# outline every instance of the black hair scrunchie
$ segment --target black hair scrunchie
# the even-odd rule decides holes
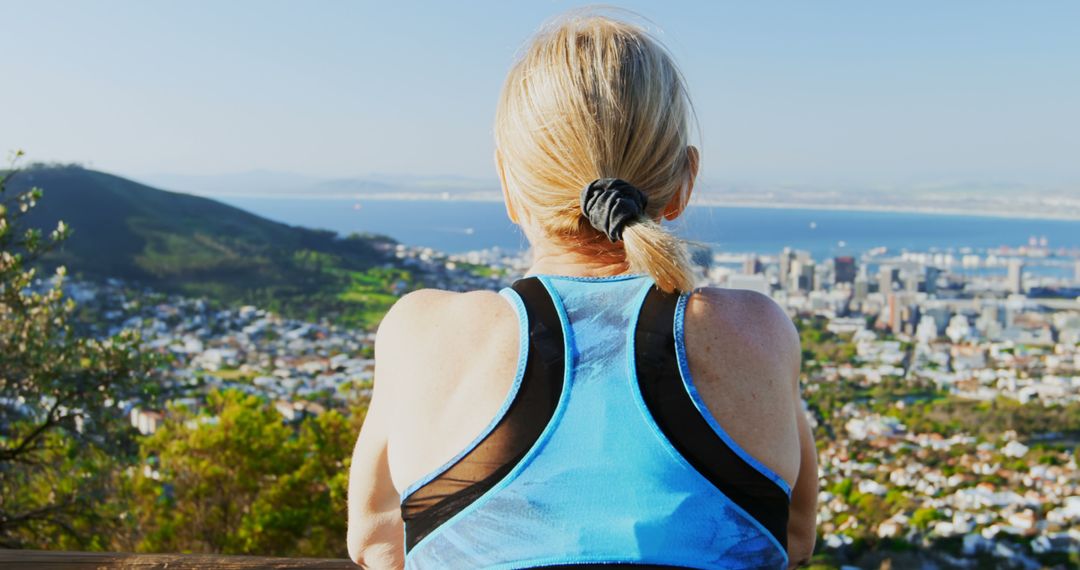
[[[602,178],[594,181],[585,187],[580,194],[581,210],[592,226],[607,236],[611,242],[620,241],[625,227],[639,218],[644,212],[647,205],[647,197],[641,190],[624,180],[616,178]]]

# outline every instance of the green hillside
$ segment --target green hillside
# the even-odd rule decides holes
[[[28,222],[48,233],[61,219],[75,231],[51,262],[65,264],[72,273],[90,278],[113,277],[146,284],[158,290],[205,297],[230,303],[251,303],[303,318],[327,317],[366,324],[365,315],[380,315],[388,299],[385,293],[399,275],[379,269],[389,258],[381,252],[394,243],[387,237],[367,235],[342,238],[332,232],[296,227],[274,222],[207,198],[160,190],[106,173],[71,166],[65,167],[34,167],[15,173],[8,185],[15,192],[34,186],[45,191],[39,204],[28,217]]]

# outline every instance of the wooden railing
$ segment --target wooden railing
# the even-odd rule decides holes
[[[201,554],[148,554],[19,550],[0,549],[0,569],[31,568],[39,569],[54,568],[68,570],[114,568],[146,570],[151,569],[185,570],[192,569],[252,569],[259,568],[282,569],[329,569],[358,570],[357,566],[345,559],[287,558]]]

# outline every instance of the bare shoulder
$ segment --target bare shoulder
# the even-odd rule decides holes
[[[376,364],[381,374],[394,376],[402,382],[438,377],[431,374],[410,374],[419,368],[430,366],[433,359],[439,360],[441,356],[461,353],[468,343],[475,343],[500,332],[515,322],[512,306],[497,293],[492,291],[455,292],[436,289],[421,289],[406,294],[395,303],[381,321],[376,336]]]
[[[465,332],[471,329],[483,329],[512,311],[511,306],[496,292],[486,291],[455,292],[437,289],[420,289],[404,295],[390,308],[378,326],[376,350],[386,352],[390,358],[403,343],[415,348],[416,343],[435,337],[444,342],[452,339],[444,335],[450,332]]]
[[[791,370],[797,370],[801,355],[799,336],[793,322],[786,312],[771,297],[754,291],[705,287],[697,289],[688,301],[686,309],[688,323],[693,320],[694,328],[699,331],[699,339],[713,346],[723,346],[727,352],[740,355],[741,362],[753,364],[775,371],[786,377],[791,375]]]
[[[381,324],[376,338],[375,374],[376,394],[391,394],[385,397],[389,468],[394,485],[399,492],[453,457],[480,433],[497,411],[512,384],[519,357],[518,321],[513,304],[492,290],[461,293],[426,289],[407,294],[393,306]]]
[[[690,296],[686,309],[685,338],[688,365],[698,391],[710,411],[724,430],[744,449],[791,485],[795,483],[799,470],[799,442],[795,411],[801,355],[798,334],[793,323],[784,310],[768,296],[751,291],[702,287]]]

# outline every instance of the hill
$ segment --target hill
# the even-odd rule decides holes
[[[343,238],[332,232],[290,226],[269,220],[207,198],[156,189],[114,175],[72,166],[31,167],[13,174],[8,185],[13,192],[36,186],[45,192],[39,204],[28,216],[27,223],[48,233],[62,219],[74,232],[61,251],[47,261],[66,265],[72,273],[91,278],[117,278],[145,284],[159,290],[204,297],[225,302],[251,303],[296,316],[307,318],[329,317],[347,321],[365,321],[363,314],[380,313],[388,300],[386,294],[399,276],[378,268],[389,259],[383,252],[395,243],[384,236],[356,235]]]

